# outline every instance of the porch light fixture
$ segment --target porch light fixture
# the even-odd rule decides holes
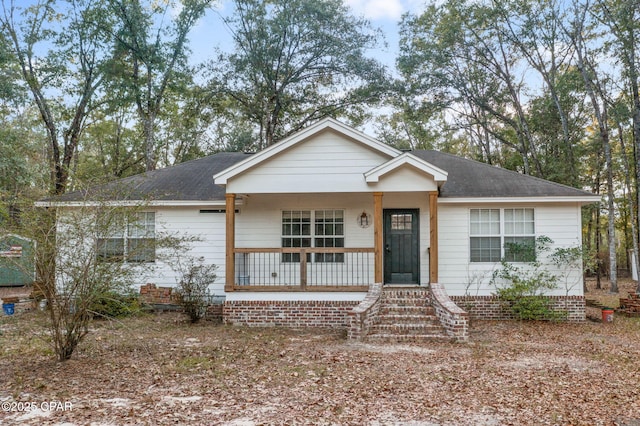
[[[361,215],[359,215],[357,221],[358,225],[362,228],[366,228],[370,226],[370,215],[363,211]]]

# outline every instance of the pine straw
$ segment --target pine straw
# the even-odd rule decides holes
[[[343,333],[327,330],[251,329],[210,324],[192,325],[182,316],[171,314],[155,315],[116,322],[99,321],[72,359],[63,363],[56,362],[43,334],[44,319],[39,312],[0,318],[0,401],[41,402],[54,401],[72,403],[71,411],[0,412],[0,423],[9,424],[183,424],[316,424],[523,425],[566,424],[587,425],[640,424],[640,319],[617,317],[612,325],[592,322],[572,324],[537,322],[473,322],[469,344],[437,343],[414,345],[376,345],[346,342]]]

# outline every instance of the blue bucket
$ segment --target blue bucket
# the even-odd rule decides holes
[[[2,305],[3,310],[6,315],[13,315],[15,310],[15,304],[13,303],[6,303]]]

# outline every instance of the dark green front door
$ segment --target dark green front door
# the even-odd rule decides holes
[[[419,284],[419,215],[417,209],[384,209],[384,284]]]

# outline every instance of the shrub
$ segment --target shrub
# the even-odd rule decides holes
[[[515,264],[503,259],[500,263],[500,268],[494,271],[491,284],[496,286],[496,295],[514,315],[518,320],[554,320],[561,319],[566,313],[554,311],[554,301],[545,294],[550,290],[558,289],[559,277],[549,272],[539,260],[543,253],[547,252],[552,241],[546,236],[536,238],[535,247],[512,244],[509,249],[513,253],[518,252],[525,253],[531,261]]]
[[[122,318],[138,314],[142,312],[142,305],[136,294],[132,293],[127,293],[123,294],[111,291],[98,295],[88,308],[94,317],[105,318]]]
[[[211,296],[209,289],[209,285],[215,281],[217,265],[205,265],[202,258],[196,260],[190,259],[183,269],[181,279],[176,290],[179,296],[180,303],[184,310],[189,317],[192,323],[197,322],[205,316],[207,308],[210,304]]]

